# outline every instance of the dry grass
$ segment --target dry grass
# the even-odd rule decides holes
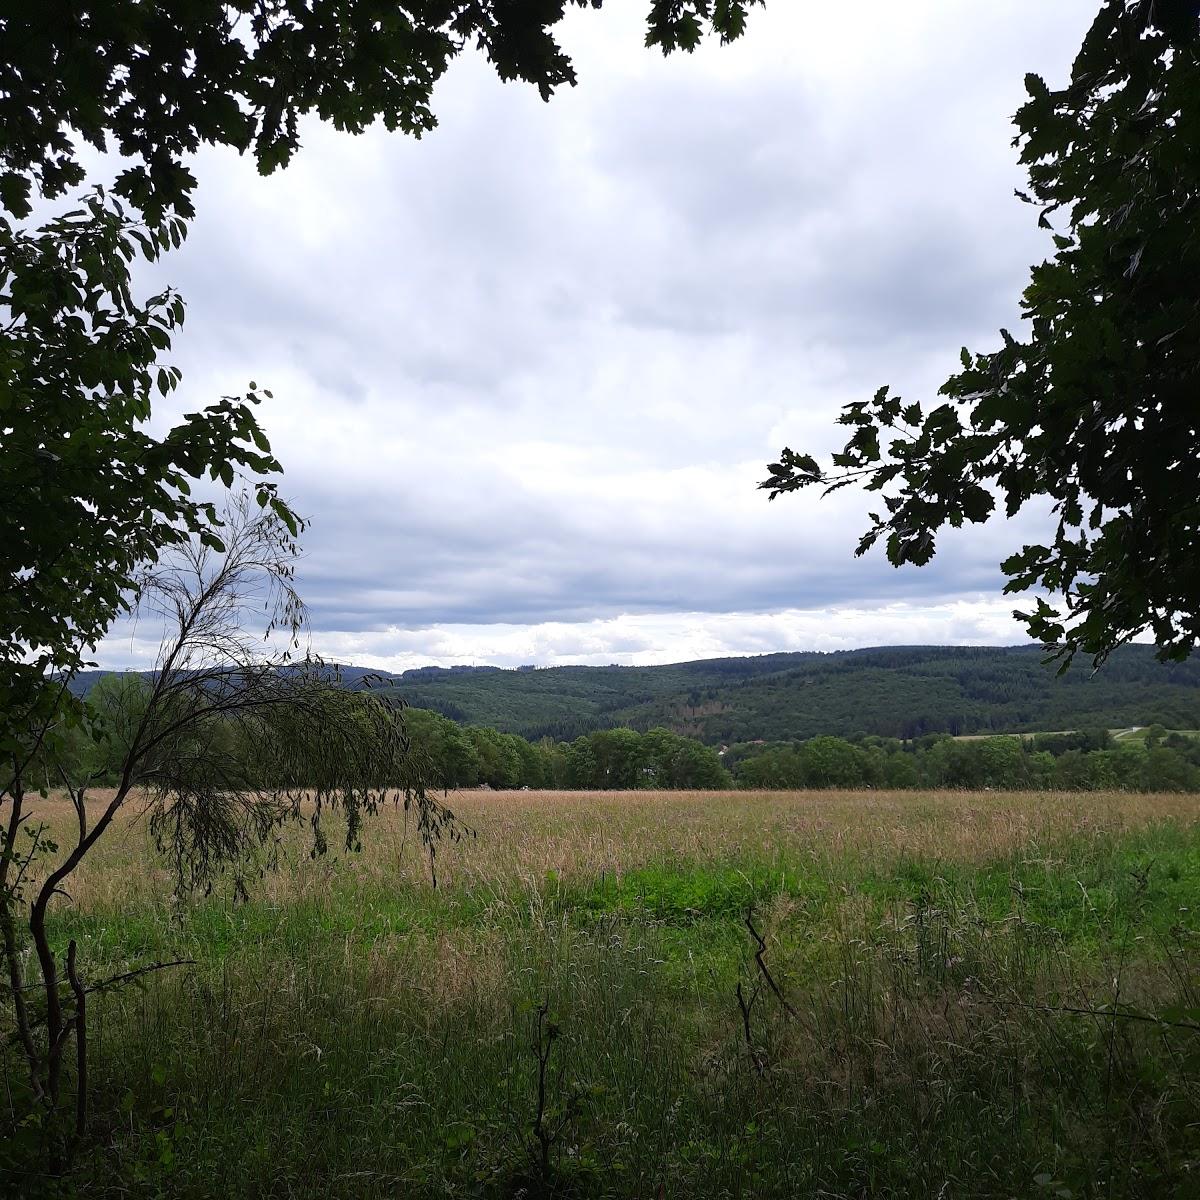
[[[1068,1180],[1074,1196],[1186,1195],[1200,1158],[1189,1043],[1145,1020],[1126,1025],[1056,1011],[1062,1006],[1167,1012],[1200,1004],[1200,930],[1200,802],[1188,795],[913,792],[470,792],[445,797],[475,836],[440,848],[436,893],[411,820],[390,809],[368,826],[363,853],[309,859],[301,830],[290,831],[283,869],[252,881],[248,905],[225,890],[180,909],[171,905],[172,882],[132,802],[56,904],[55,937],[78,937],[87,969],[98,976],[144,962],[194,957],[195,966],[151,977],[147,991],[119,990],[97,1004],[96,1098],[112,1151],[85,1180],[93,1195],[270,1196],[518,1195],[651,1196],[999,1197],[1047,1194],[1037,1178]],[[551,1096],[560,1111],[577,1088],[588,1098],[556,1152],[563,1191],[523,1192],[535,1079],[531,1049],[536,1006],[549,1000],[561,1030]],[[744,926],[749,895],[775,977],[795,1008],[790,1016],[765,988]],[[59,842],[67,843],[74,817],[63,796],[36,805]],[[747,1034],[734,998],[758,992]]]
[[[815,865],[849,856],[882,864],[918,857],[962,864],[980,863],[1026,847],[1033,853],[1066,837],[1101,837],[1167,821],[1190,824],[1200,821],[1198,797],[1180,794],[854,791],[774,792],[666,792],[467,791],[451,793],[444,799],[476,836],[439,848],[437,870],[441,886],[480,889],[537,886],[551,871],[562,877],[621,876],[627,872],[658,864],[768,860],[779,854],[812,859]],[[340,861],[309,859],[297,835],[292,836],[292,868],[266,877],[260,898],[275,905],[324,893],[334,872],[350,872],[358,881],[383,885],[427,876],[415,832],[401,810],[380,813],[368,831],[363,852]],[[164,901],[172,891],[169,873],[150,845],[141,805],[135,798],[75,876],[70,895],[79,908],[132,907]],[[36,814],[65,845],[75,820],[66,798],[53,794],[36,806]],[[97,790],[91,803],[98,811],[109,797]]]

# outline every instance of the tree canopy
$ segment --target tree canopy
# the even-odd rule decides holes
[[[854,431],[828,467],[811,454],[785,449],[762,485],[772,497],[812,486],[828,492],[857,483],[882,494],[883,504],[857,546],[860,555],[882,538],[893,565],[929,563],[939,529],[989,520],[999,504],[1010,518],[1031,502],[1049,500],[1056,520],[1051,544],[1024,545],[1003,562],[1008,594],[1036,588],[1062,598],[1058,609],[1040,597],[1019,619],[1065,664],[1079,651],[1101,664],[1115,647],[1149,630],[1163,659],[1186,658],[1200,641],[1200,240],[1200,2],[1193,0],[1105,0],[1075,60],[1068,85],[1055,91],[1034,74],[1025,78],[1029,98],[1016,115],[1021,160],[1029,172],[1028,200],[1053,236],[1054,256],[1033,268],[1023,299],[1024,337],[1001,330],[1002,347],[984,355],[961,351],[962,369],[941,387],[942,404],[907,403],[887,387],[845,407],[839,420]]]
[[[287,163],[299,147],[299,120],[309,113],[355,134],[380,119],[388,128],[419,136],[436,126],[430,94],[453,60],[469,46],[479,48],[503,80],[525,80],[547,100],[559,86],[576,83],[575,69],[553,32],[570,7],[600,9],[604,0],[541,0],[499,3],[472,0],[201,0],[164,4],[117,0],[81,8],[64,0],[14,0],[0,20],[0,202],[16,215],[27,215],[32,188],[51,198],[84,181],[79,142],[129,158],[115,190],[154,221],[169,210],[189,217],[195,179],[184,160],[204,144],[225,145],[253,154],[263,174]],[[692,50],[707,32],[727,42],[743,33],[749,8],[764,0],[651,0],[645,42],[664,51]]]
[[[295,519],[265,477],[279,469],[252,411],[259,394],[218,399],[156,438],[146,427],[154,394],[168,395],[179,383],[179,371],[158,362],[183,318],[182,300],[169,290],[141,302],[132,295],[130,264],[139,254],[154,260],[178,233],[179,217],[155,229],[129,219],[121,207],[97,192],[75,210],[30,233],[0,219],[0,417],[5,501],[0,516],[0,551],[5,567],[0,596],[0,753],[5,759],[24,750],[65,698],[48,681],[76,670],[128,601],[137,569],[193,534],[219,545],[219,520],[211,502],[193,496],[190,482],[206,474],[231,485],[236,470],[258,477],[258,499],[295,527]]]

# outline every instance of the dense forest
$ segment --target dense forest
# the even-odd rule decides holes
[[[546,737],[536,742],[481,726],[464,726],[429,710],[409,709],[405,717],[417,766],[437,786],[592,790],[649,789],[823,789],[827,788],[1100,790],[1200,792],[1200,738],[1154,725],[1118,740],[1105,728],[1021,737],[1006,735],[959,738],[933,733],[911,741],[859,735],[852,740],[827,735],[776,743],[740,743],[718,750],[660,727],[644,733],[625,727],[594,732],[564,743]]]
[[[914,739],[930,733],[964,735],[1160,725],[1170,729],[1200,729],[1200,661],[1160,664],[1149,646],[1124,646],[1098,673],[1080,662],[1060,677],[1043,663],[1039,647],[897,647],[826,653],[784,653],[644,667],[582,666],[507,670],[494,667],[425,667],[395,675],[371,673],[356,667],[340,668],[346,687],[384,684],[387,691],[417,708],[433,710],[465,724],[485,726],[535,741],[545,737],[569,741],[581,735],[624,725],[642,732],[662,727],[712,745],[836,735]],[[74,686],[85,691],[102,673],[83,672]]]
[[[642,732],[623,725],[566,740],[544,737],[534,741],[487,726],[462,724],[436,711],[407,707],[402,716],[407,747],[405,781],[442,789],[486,787],[501,789],[628,790],[889,788],[894,789],[1018,789],[1080,791],[1200,792],[1200,734],[1170,731],[1157,724],[1114,734],[1102,726],[1061,733],[953,737],[940,732],[904,740],[863,733],[844,738],[825,734],[772,741],[756,740],[716,748],[663,727]],[[74,738],[73,774],[106,783],[121,758],[120,731],[150,692],[146,682],[137,676],[109,676],[92,689],[91,702],[97,717],[93,731],[78,730]],[[304,778],[267,779],[246,721],[216,717],[206,725],[201,748],[206,761],[238,765],[237,774],[256,786],[307,785]],[[348,704],[355,698],[348,692],[334,693]]]
[[[1200,728],[1200,661],[1166,664],[1155,661],[1152,646],[1122,647],[1098,673],[1080,662],[1060,677],[1044,665],[1039,647],[900,647],[829,653],[795,653],[709,660],[651,667],[559,667],[542,669],[424,668],[394,678],[395,690],[414,706],[435,710],[462,722],[489,726],[536,740],[545,736],[562,740],[623,724],[642,731],[662,726],[712,745],[746,741],[864,734],[909,739],[936,732],[960,735],[1160,724],[1173,729]]]

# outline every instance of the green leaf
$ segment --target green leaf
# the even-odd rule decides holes
[[[29,198],[31,187],[31,181],[14,172],[6,172],[0,176],[0,205],[20,220],[28,216],[32,210]]]

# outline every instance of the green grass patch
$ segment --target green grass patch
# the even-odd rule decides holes
[[[56,913],[55,941],[77,938],[92,979],[132,963],[194,957],[197,965],[148,977],[142,986],[97,997],[92,1016],[95,1138],[66,1180],[51,1180],[14,1153],[0,1160],[18,1194],[187,1197],[734,1197],[1173,1197],[1199,1194],[1200,1035],[1141,1017],[1200,1009],[1197,907],[1200,903],[1200,827],[1166,821],[1136,829],[1107,828],[1035,839],[977,862],[903,849],[887,855],[779,841],[770,850],[663,854],[628,869],[485,878],[460,872],[449,886],[358,874],[349,860],[332,867],[324,884],[283,902],[234,903],[228,888],[189,905],[113,903]],[[550,1171],[538,1166],[538,1005],[556,1029],[542,1082]],[[746,917],[751,910],[777,996],[758,964]],[[20,1070],[8,1059],[10,1096]]]

